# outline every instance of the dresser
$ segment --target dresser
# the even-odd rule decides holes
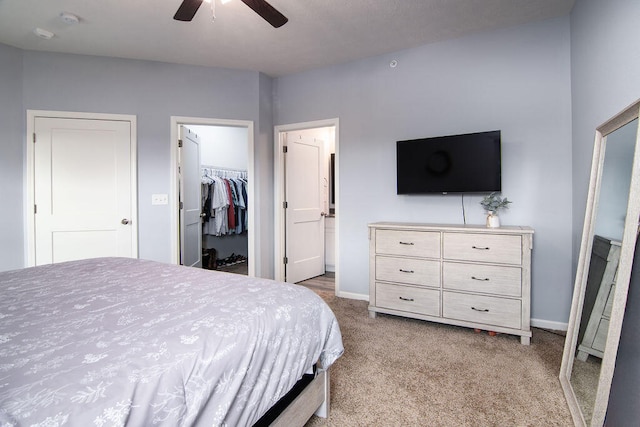
[[[603,358],[613,303],[621,246],[621,242],[596,235],[594,237],[583,306],[583,313],[578,338],[579,345],[576,358],[585,362],[590,354],[599,358]]]
[[[508,226],[493,229],[477,225],[451,225],[384,222],[369,223],[370,257],[369,315],[374,318],[377,312],[521,336],[521,344],[528,345],[531,337],[530,322],[531,258],[533,229],[526,227]]]

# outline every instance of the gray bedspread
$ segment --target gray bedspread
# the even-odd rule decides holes
[[[227,426],[250,426],[291,387],[316,361],[328,368],[343,352],[340,329],[330,308],[313,292],[301,286],[231,274],[126,258],[101,258],[56,264],[0,273],[0,426],[186,426],[190,425]]]

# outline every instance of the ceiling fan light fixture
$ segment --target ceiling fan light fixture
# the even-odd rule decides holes
[[[278,28],[285,24],[289,20],[286,17],[272,6],[265,0],[240,0],[275,28]],[[173,18],[174,20],[183,21],[192,21],[198,9],[205,0],[183,0]],[[214,7],[215,3],[212,1],[211,6],[213,16],[215,19]]]

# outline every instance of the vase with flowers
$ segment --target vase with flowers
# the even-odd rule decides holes
[[[494,228],[500,227],[500,222],[498,212],[501,209],[506,209],[511,202],[505,197],[501,197],[494,192],[484,197],[480,203],[483,208],[487,214],[486,225],[487,227]]]

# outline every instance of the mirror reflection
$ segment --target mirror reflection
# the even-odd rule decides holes
[[[599,377],[601,363],[604,352],[615,288],[618,264],[628,202],[638,121],[636,119],[604,137],[605,154],[601,175],[601,185],[596,211],[593,244],[581,318],[580,318],[577,344],[570,381],[585,420],[588,426],[592,417]]]

